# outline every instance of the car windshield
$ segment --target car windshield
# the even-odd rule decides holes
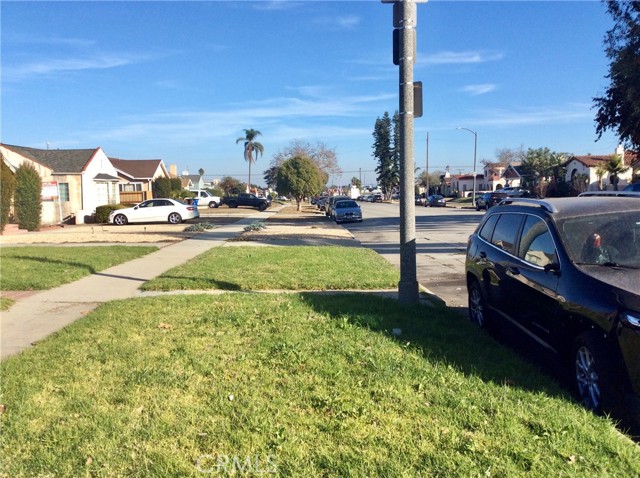
[[[346,208],[353,208],[358,207],[355,201],[340,201],[336,203],[336,207],[337,209]]]
[[[578,264],[590,264],[615,265],[623,267],[640,268],[640,210],[620,213],[615,215],[603,214],[579,217],[567,219],[562,222],[559,229],[572,261]]]

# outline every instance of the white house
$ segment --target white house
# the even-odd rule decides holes
[[[613,155],[585,155],[583,156],[572,156],[564,165],[566,168],[566,181],[572,181],[576,175],[585,175],[587,178],[587,190],[600,190],[600,179],[596,173],[599,166],[605,166],[610,160]],[[626,185],[632,182],[633,174],[632,164],[637,163],[638,158],[638,154],[630,151],[625,151],[622,146],[618,146],[614,154],[623,158],[624,165],[629,167],[628,171],[618,175],[619,183],[617,188],[621,189]],[[602,177],[602,185],[603,189],[615,189],[611,183],[609,174],[605,173]]]
[[[40,174],[43,184],[43,198],[42,224],[51,225],[73,220],[77,223],[83,223],[92,217],[97,206],[119,203],[118,178],[116,170],[100,147],[93,149],[46,150],[5,144],[0,144],[2,159],[13,172],[24,162],[31,163]]]

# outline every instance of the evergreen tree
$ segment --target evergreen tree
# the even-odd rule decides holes
[[[41,224],[42,210],[42,181],[38,172],[33,165],[25,162],[18,167],[16,171],[15,211],[20,229],[25,229],[29,231],[34,231],[39,230]]]
[[[375,170],[377,174],[377,181],[385,196],[389,194],[394,185],[398,183],[398,171],[396,167],[397,162],[396,157],[396,151],[394,147],[392,121],[387,111],[382,118],[377,118],[375,123],[373,135],[374,139],[373,150],[372,154],[378,164]]]
[[[4,231],[6,224],[8,224],[10,211],[16,186],[16,182],[15,175],[5,163],[1,156],[0,158],[1,165],[0,180],[0,232]]]

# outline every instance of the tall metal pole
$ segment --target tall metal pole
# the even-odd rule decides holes
[[[473,172],[473,183],[472,200],[472,204],[475,209],[476,202],[476,170],[477,148],[477,132],[465,127],[458,127],[455,129],[462,130],[466,130],[474,135],[474,149]]]
[[[415,222],[414,173],[414,97],[413,70],[416,32],[417,8],[414,0],[406,0],[401,2],[400,43],[401,47],[399,63],[400,115],[400,250],[400,280],[398,290],[398,299],[400,303],[409,304],[417,303],[419,299],[419,285],[417,279]]]
[[[426,185],[425,200],[425,207],[427,206],[427,202],[426,199],[428,198],[430,190],[429,169],[429,134],[427,131],[426,138],[426,160],[425,181]]]

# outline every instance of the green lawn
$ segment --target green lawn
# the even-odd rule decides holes
[[[254,476],[309,477],[628,477],[640,475],[640,450],[607,420],[594,416],[573,402],[555,383],[465,320],[445,309],[399,306],[397,301],[366,295],[348,295],[230,293],[219,295],[170,296],[111,302],[29,350],[0,363],[2,379],[2,477],[151,477]]]
[[[29,290],[44,290],[77,280],[88,275],[131,260],[157,250],[157,246],[117,246],[37,247],[0,247],[0,286],[2,290],[24,291]]]
[[[188,290],[201,290],[214,289],[236,291],[259,290],[310,290],[373,289],[396,288],[399,280],[399,272],[387,261],[371,250],[362,248],[322,246],[318,247],[303,246],[283,247],[274,247],[239,246],[214,248],[183,265],[172,269],[155,279],[143,284],[142,289],[147,291]]]

